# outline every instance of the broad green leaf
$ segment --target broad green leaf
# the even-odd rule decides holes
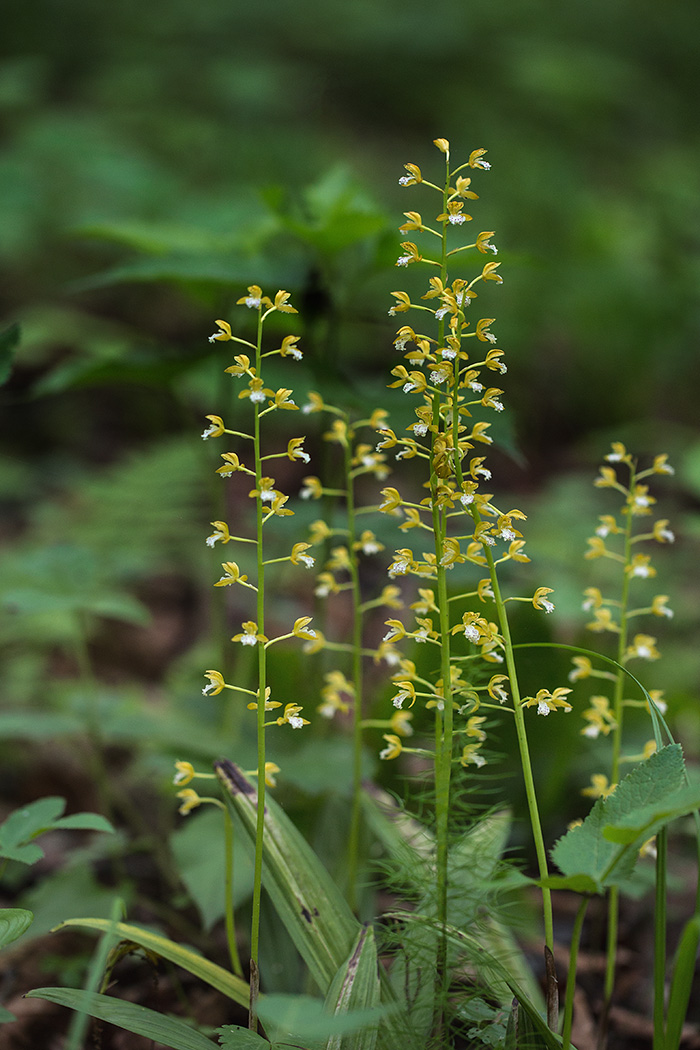
[[[224,815],[218,807],[208,806],[190,816],[170,837],[170,844],[179,874],[201,915],[204,928],[208,930],[224,915],[225,907],[224,893],[225,843],[223,828]],[[233,903],[236,908],[250,896],[253,881],[252,866],[245,850],[236,850],[234,841],[234,884]]]
[[[27,998],[39,998],[83,1012],[136,1034],[141,1035],[174,1050],[212,1050],[214,1043],[182,1021],[172,1017],[168,1017],[146,1007],[99,993],[90,993],[81,989],[39,988],[26,993]]]
[[[369,1008],[347,1012],[330,1013],[322,1000],[309,996],[269,994],[260,1000],[259,1017],[266,1029],[272,1032],[276,1042],[302,1042],[311,1050],[309,1043],[320,1050],[328,1045],[328,1036],[339,1037],[372,1025],[376,1027],[384,1011],[381,1007]],[[332,1046],[352,1045],[335,1041]]]
[[[5,908],[0,910],[0,948],[4,947],[17,939],[26,931],[33,921],[33,913],[28,910],[20,908]]]
[[[72,866],[68,865],[41,879],[24,894],[21,902],[34,912],[34,921],[27,937],[43,936],[59,923],[65,920],[79,919],[87,915],[103,917],[106,922],[113,913],[115,890],[99,883],[93,873],[92,865],[81,863]],[[125,883],[120,886],[119,896],[128,900],[130,892],[129,884]]]
[[[9,378],[11,373],[15,352],[20,342],[20,326],[15,323],[0,332],[0,385],[4,384]]]
[[[626,845],[637,843],[640,847],[643,842],[652,837],[665,825],[700,808],[700,785],[696,782],[657,800],[655,799],[644,806],[639,807],[618,820],[605,826],[603,832],[608,841]]]
[[[0,1005],[0,1023],[12,1022],[16,1020],[16,1016],[9,1011],[4,1006]]]
[[[328,873],[299,832],[276,802],[268,796],[265,804],[266,812],[263,846],[263,883],[282,921],[320,989],[325,994],[338,969],[349,955],[360,928],[348,905]],[[237,831],[249,852],[254,854],[257,816],[257,789],[230,760],[222,760],[214,764],[237,824]]]
[[[111,824],[103,817],[96,814],[82,813],[64,817],[60,816],[65,807],[65,798],[50,796],[31,803],[13,812],[0,827],[0,856],[30,865],[43,857],[43,850],[31,841],[47,831],[57,829],[80,829],[113,832]]]
[[[327,1011],[337,1016],[363,1010],[379,1008],[380,1002],[380,986],[375,938],[371,927],[366,926],[360,933],[351,955],[335,976],[326,996],[325,1005]],[[343,1035],[331,1035],[325,1045],[323,1050],[373,1050],[376,1045],[378,1029],[376,1025]]]
[[[241,1005],[247,1008],[249,1004],[249,986],[246,982],[188,948],[183,946],[149,930],[126,923],[113,923],[106,919],[91,919],[75,918],[61,923],[55,929],[74,928],[84,928],[101,932],[112,931],[124,941],[131,942],[152,952],[186,970]]]
[[[675,744],[662,749],[634,768],[617,786],[614,792],[605,799],[599,799],[582,825],[573,828],[555,844],[551,856],[565,877],[564,883],[558,875],[544,883],[549,886],[576,889],[580,892],[604,892],[606,887],[623,883],[631,874],[637,859],[637,852],[628,845],[615,843],[608,836],[606,830],[624,822],[637,811],[644,811],[650,803],[660,809],[668,804],[683,782],[684,766],[681,747]]]
[[[235,1025],[227,1025],[218,1029],[220,1050],[264,1050],[273,1046],[268,1040],[246,1028]]]

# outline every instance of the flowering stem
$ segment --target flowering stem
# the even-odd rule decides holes
[[[575,918],[571,936],[570,951],[570,957],[566,988],[562,1035],[562,1050],[569,1050],[572,1027],[576,969],[578,952],[583,924],[589,900],[588,896],[583,896],[580,902]]]
[[[260,643],[256,646],[258,654],[257,752],[257,802],[256,839],[251,928],[251,993],[249,1015],[249,1028],[257,1032],[257,1019],[256,1008],[257,990],[254,975],[258,974],[259,956],[259,940],[265,800],[265,705],[266,683],[266,648]],[[259,494],[256,498],[257,579],[257,621],[259,634],[264,634],[265,614],[265,566],[263,546],[263,503]],[[260,414],[259,403],[254,403],[254,437],[256,490],[261,493],[263,472],[260,433]],[[257,327],[256,374],[260,375],[263,317],[259,314]]]
[[[363,630],[363,620],[357,551],[355,545],[357,541],[354,493],[354,477],[352,469],[352,450],[349,438],[343,444],[344,465],[347,485],[346,496],[346,509],[348,533],[349,571],[351,579],[353,602],[352,665],[352,680],[354,688],[353,719],[353,778],[351,812],[348,842],[348,901],[353,911],[357,911],[357,884],[361,806],[363,676],[362,642]]]
[[[619,918],[619,890],[617,886],[612,886],[609,891],[606,948],[606,966],[604,988],[604,1003],[601,1015],[601,1029],[599,1042],[601,1046],[607,1024],[607,1018],[613,994],[615,977]],[[624,539],[624,563],[625,567],[620,602],[620,628],[618,639],[617,662],[623,664],[628,642],[628,625],[629,595],[631,575],[626,571],[632,560],[632,528],[633,516],[630,509],[627,518]],[[624,691],[625,675],[619,670],[616,676],[613,705],[615,724],[612,734],[612,743],[611,786],[619,782],[624,710]],[[635,485],[635,468],[630,465],[630,478],[629,491],[633,493]],[[627,490],[623,489],[623,494],[627,496]]]

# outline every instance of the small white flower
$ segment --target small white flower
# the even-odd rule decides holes
[[[647,578],[651,575],[649,566],[644,564],[639,564],[634,566],[632,572],[632,576],[644,578]]]
[[[501,412],[504,410],[504,406],[502,402],[495,400],[490,401],[490,406],[496,411]]]
[[[469,383],[469,387],[476,393],[481,393],[484,388],[482,384],[475,380]]]
[[[583,735],[589,738],[594,739],[598,738],[600,731],[599,727],[595,725],[590,724],[582,731],[582,735]]]
[[[594,531],[596,535],[602,538],[606,538],[612,531],[608,525],[602,524]]]
[[[270,502],[274,501],[276,493],[274,489],[261,489],[260,494],[260,498],[262,502]]]
[[[431,372],[429,377],[431,382],[435,384],[440,384],[446,381],[448,377],[444,371],[438,369]]]
[[[396,262],[396,266],[405,267],[411,262],[412,257],[408,255],[404,255],[399,257]]]
[[[416,389],[416,384],[409,382],[403,385],[402,391],[405,393],[408,393]]]
[[[245,298],[245,305],[249,308],[254,309],[258,309],[261,304],[261,300],[259,297],[249,296]]]
[[[503,539],[505,541],[510,542],[516,539],[516,534],[512,529],[506,528],[502,528],[498,534],[499,538]]]
[[[449,307],[444,306],[439,308],[435,312],[435,319],[440,320],[450,313]]]
[[[553,603],[545,598],[539,598],[539,605],[545,612],[547,614],[551,613],[555,607]]]
[[[203,432],[201,436],[203,440],[206,440],[214,434],[219,428],[212,424]]]
[[[311,556],[303,554],[298,556],[298,561],[302,562],[307,568],[312,568],[315,563],[315,559]]]
[[[479,641],[480,635],[478,628],[472,624],[466,626],[464,633],[466,638],[471,642],[476,643]]]
[[[259,390],[251,391],[250,398],[251,402],[256,403],[264,403],[266,396],[263,391]]]
[[[254,646],[258,643],[255,635],[249,634],[243,634],[241,638],[239,639],[242,645],[250,646]]]
[[[318,707],[318,713],[323,717],[328,719],[332,719],[336,713],[336,709],[332,704],[328,703]]]
[[[450,214],[448,220],[450,224],[457,225],[461,225],[466,221],[464,216],[460,214]]]
[[[293,729],[299,729],[303,728],[304,722],[303,718],[293,715],[289,716],[287,720]]]
[[[550,712],[550,708],[545,701],[539,701],[537,708],[537,715],[548,716]]]
[[[415,181],[412,176],[403,176],[399,178],[398,182],[400,186],[407,186],[411,184]]]
[[[456,352],[453,348],[449,347],[445,347],[442,351],[442,358],[449,360],[454,360],[456,357]]]
[[[474,495],[470,493],[462,493],[460,497],[460,501],[463,506],[467,507],[474,502]]]

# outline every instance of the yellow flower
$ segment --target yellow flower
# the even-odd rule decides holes
[[[202,800],[195,790],[190,788],[186,788],[176,793],[177,797],[181,799],[182,803],[178,811],[183,816],[187,815],[195,808],[202,804]]]
[[[660,616],[664,616],[670,619],[674,615],[673,610],[667,607],[667,603],[669,599],[667,595],[656,595],[652,601],[651,612],[655,615]]]
[[[486,717],[474,715],[468,719],[464,732],[467,736],[476,738],[479,742],[483,742],[486,738],[486,734],[482,728],[481,730],[481,725],[486,721]]]
[[[219,327],[220,330],[209,337],[209,342],[218,341],[227,341],[232,339],[231,326],[225,321],[221,320],[217,320],[216,323]]]
[[[264,763],[264,778],[266,786],[273,788],[277,786],[275,775],[281,771],[279,766],[273,762],[269,761]],[[258,772],[256,769],[255,773],[256,777]]]
[[[320,499],[323,494],[323,488],[320,479],[314,476],[308,476],[303,479],[303,486],[299,494],[302,499]]]
[[[307,396],[309,400],[307,404],[303,406],[302,411],[304,414],[308,414],[322,411],[325,409],[325,405],[321,396],[321,395],[314,391],[309,391]]]
[[[222,692],[226,685],[223,677],[221,673],[215,670],[209,670],[204,673],[205,677],[209,679],[209,684],[202,689],[203,695],[216,695]]]
[[[398,709],[394,711],[390,720],[390,726],[396,735],[405,737],[413,735],[414,730],[410,723],[413,716],[411,712]]]
[[[263,296],[261,288],[256,285],[252,285],[247,288],[248,294],[237,300],[237,305],[244,305],[251,309],[260,309],[262,305],[271,306],[271,300],[267,297]]]
[[[546,595],[553,592],[553,588],[543,587],[538,587],[532,599],[532,603],[535,608],[543,611],[546,613],[551,613],[554,608],[554,604],[546,598]]]
[[[241,575],[239,567],[236,562],[226,562],[221,564],[225,574],[213,585],[217,587],[228,586],[237,583],[245,583],[247,580],[247,575]]]
[[[296,619],[292,630],[292,634],[299,638],[307,640],[314,640],[316,637],[316,632],[307,626],[312,622],[312,617],[308,616],[304,616]]]
[[[394,734],[383,734],[383,738],[389,745],[380,752],[379,757],[382,760],[390,760],[398,757],[403,749],[403,746],[400,737]]]
[[[406,187],[407,186],[413,185],[422,181],[422,176],[419,166],[409,163],[408,163],[403,166],[410,174],[406,176],[402,176],[399,180],[399,185]]]
[[[296,345],[301,336],[289,335],[284,338],[281,346],[278,352],[283,356],[291,356],[297,360],[301,360],[303,355]]]
[[[291,703],[285,706],[284,714],[276,720],[276,724],[281,726],[286,723],[290,724],[292,728],[297,729],[301,728],[305,725],[310,724],[309,721],[300,716],[300,712],[304,709],[299,705]]]
[[[478,149],[471,152],[468,163],[471,168],[479,168],[485,170],[489,170],[491,166],[490,163],[483,160],[483,156],[487,153],[487,149]]]
[[[591,786],[587,788],[582,789],[581,794],[585,796],[591,797],[596,799],[601,798],[606,798],[615,790],[616,784],[609,784],[607,776],[603,774],[593,774],[591,777]]]
[[[460,760],[460,763],[465,767],[471,764],[475,765],[479,768],[486,764],[486,760],[480,753],[480,743],[473,743],[464,746]]]
[[[229,374],[235,377],[240,377],[246,374],[250,375],[251,377],[255,375],[255,368],[251,368],[250,358],[247,355],[241,354],[234,357],[235,364],[227,367],[224,371]]]
[[[487,687],[489,695],[500,703],[506,703],[508,699],[508,694],[503,684],[509,682],[508,675],[498,674],[491,677]]]
[[[211,421],[209,427],[201,434],[203,441],[213,437],[220,437],[225,431],[224,423],[221,417],[216,415],[207,415],[206,418]]]
[[[643,634],[636,634],[632,643],[627,649],[625,655],[625,659],[638,658],[652,660],[660,658],[660,654],[655,645],[656,641],[654,637]]]
[[[290,557],[290,561],[296,565],[302,564],[308,568],[314,567],[315,559],[311,556],[304,553],[311,548],[311,544],[303,542],[299,542],[294,544]]]
[[[232,637],[230,641],[239,641],[243,645],[250,646],[254,646],[259,643],[263,643],[267,641],[267,637],[258,632],[258,626],[256,622],[248,621],[242,624],[243,632]]]
[[[675,541],[675,535],[668,527],[668,520],[666,519],[656,520],[652,531],[653,537],[657,542],[666,543],[671,543]]]
[[[288,301],[290,297],[291,293],[287,292],[283,290],[279,290],[276,294],[273,306],[276,311],[288,313],[297,313],[298,311],[292,307]]]
[[[656,570],[651,564],[651,557],[637,553],[628,565],[625,566],[625,572],[629,577],[652,578],[656,575]]]
[[[435,146],[444,154],[449,158],[449,141],[444,138],[437,138],[433,141]]]
[[[298,410],[298,406],[296,404],[291,398],[292,390],[288,388],[280,388],[274,393],[273,398],[270,404],[276,408],[291,410]]]
[[[381,494],[385,499],[379,506],[379,510],[384,513],[392,513],[402,504],[402,499],[398,491],[394,488],[389,487],[381,490]]]
[[[238,455],[232,452],[221,454],[221,458],[224,460],[224,464],[215,471],[222,476],[231,476],[234,472],[247,469],[240,464],[240,461]]]
[[[528,707],[537,705],[537,714],[545,716],[558,708],[562,708],[567,714],[573,709],[565,698],[572,690],[568,688],[560,687],[551,692],[546,689],[540,689],[535,697],[528,697],[523,700],[523,706]]]
[[[310,462],[310,456],[303,450],[302,446],[305,439],[304,437],[296,437],[289,440],[287,448],[287,457],[293,461],[298,459],[306,463]]]
[[[494,235],[494,231],[484,231],[479,234],[477,238],[476,245],[477,249],[484,254],[490,250],[493,254],[497,254],[497,248],[493,245],[489,243],[489,239]]]
[[[590,676],[593,670],[590,658],[583,656],[577,656],[572,658],[572,662],[574,665],[574,669],[568,673],[568,680],[572,683],[580,679],[586,678]]]
[[[392,703],[396,709],[401,709],[403,704],[406,700],[410,700],[411,708],[415,702],[416,698],[415,688],[411,681],[406,680],[396,681],[395,685],[398,691],[392,699]]]
[[[617,724],[609,705],[609,698],[601,694],[590,697],[591,707],[583,712],[583,717],[588,723],[581,731],[582,735],[595,739],[601,734],[607,736],[613,729],[617,728]]]
[[[195,776],[195,770],[191,763],[184,761],[176,761],[175,764],[176,772],[173,778],[173,783],[177,785],[187,785]]]
[[[208,546],[213,547],[217,541],[221,541],[223,544],[229,542],[231,538],[227,523],[220,521],[215,521],[210,523],[215,530],[215,532],[207,538],[206,542]]]

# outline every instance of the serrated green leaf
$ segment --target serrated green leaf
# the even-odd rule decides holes
[[[216,1029],[219,1036],[219,1043],[221,1050],[264,1050],[273,1046],[269,1041],[260,1035],[238,1025],[227,1025]]]
[[[72,928],[82,928],[102,932],[112,931],[124,941],[132,942],[181,967],[241,1005],[247,1008],[249,1004],[249,987],[246,982],[208,960],[192,950],[151,931],[126,923],[114,923],[107,919],[75,918],[59,924],[55,929]]]
[[[136,1034],[141,1035],[174,1050],[211,1050],[216,1044],[180,1020],[166,1016],[140,1005],[99,993],[87,992],[81,989],[39,988],[26,993],[26,998],[39,998],[83,1012]]]
[[[276,802],[267,796],[263,847],[263,883],[280,917],[321,991],[325,994],[338,969],[349,955],[361,926],[352,914],[347,903],[328,873],[299,832]],[[248,850],[254,854],[257,816],[257,790],[235,765],[227,760],[221,760],[214,765],[237,825],[237,831]]]
[[[10,376],[14,360],[15,352],[20,342],[20,328],[19,324],[15,323],[0,332],[0,385],[4,384]]]
[[[27,909],[17,908],[5,908],[0,910],[0,948],[4,947],[17,939],[26,931],[33,921],[33,913]]]
[[[605,830],[623,824],[629,817],[651,805],[661,809],[678,791],[683,780],[684,766],[681,747],[675,744],[662,749],[634,768],[617,786],[614,792],[605,799],[599,799],[582,825],[572,828],[554,846],[551,857],[566,877],[596,887],[595,891],[590,888],[582,892],[603,892],[605,887],[619,885],[629,877],[637,860],[637,852],[627,843],[615,843],[608,836]],[[569,882],[561,885],[574,888]]]

